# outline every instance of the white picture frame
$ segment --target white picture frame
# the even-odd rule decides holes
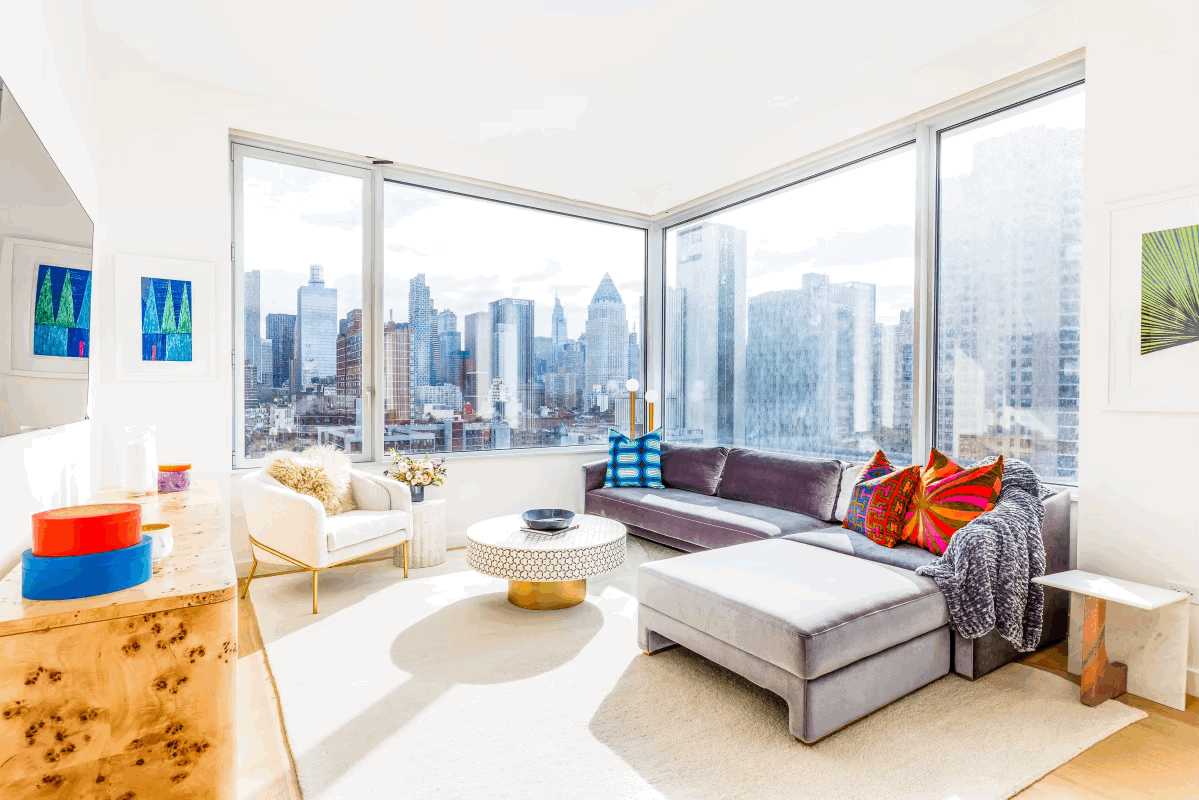
[[[1142,355],[1140,351],[1142,262],[1141,249],[1143,234],[1199,223],[1199,186],[1109,204],[1107,218],[1109,225],[1109,293],[1107,410],[1116,411],[1199,413],[1199,344],[1185,345]]]
[[[0,371],[15,376],[87,381],[89,374],[90,356],[82,358],[65,358],[35,354],[33,347],[33,322],[37,296],[37,278],[39,266],[44,264],[92,272],[92,250],[88,248],[9,236],[0,245],[0,307],[9,309],[8,325],[0,326],[0,332],[7,340],[6,346],[0,347]],[[94,306],[95,286],[92,282],[92,302]],[[94,338],[89,334],[89,338],[94,345]]]
[[[115,311],[117,378],[126,381],[216,381],[216,362],[217,358],[215,264],[211,262],[131,254],[116,254]],[[191,282],[192,346],[192,361],[142,361],[142,328],[141,281],[143,277]]]

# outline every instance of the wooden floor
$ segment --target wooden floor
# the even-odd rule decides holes
[[[1016,796],[1021,800],[1181,800],[1199,797],[1199,699],[1188,697],[1187,711],[1177,711],[1126,693],[1117,700],[1148,712],[1148,716],[1088,749]],[[239,759],[239,797],[243,800],[302,800],[282,724],[279,704],[250,599],[239,601],[239,682],[238,691]],[[1057,674],[1078,684],[1078,677],[1066,672],[1067,655],[1064,643],[1027,657],[1020,662]]]

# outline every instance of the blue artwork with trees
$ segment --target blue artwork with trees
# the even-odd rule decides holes
[[[90,342],[90,315],[91,271],[46,265],[39,265],[34,313],[33,351],[35,355],[74,358],[88,358]]]
[[[192,282],[186,281],[143,277],[141,281],[142,311],[142,361],[192,362]]]

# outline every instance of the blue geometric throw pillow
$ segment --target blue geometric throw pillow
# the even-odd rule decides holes
[[[660,427],[633,440],[612,428],[609,432],[609,451],[604,488],[620,487],[665,489],[661,479],[661,430]]]

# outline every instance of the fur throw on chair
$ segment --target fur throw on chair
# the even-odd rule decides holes
[[[299,453],[288,451],[277,451],[266,455],[262,468],[264,472],[294,491],[317,499],[322,505],[328,517],[355,509],[355,505],[350,482],[350,462],[348,456],[331,445],[315,445]]]

